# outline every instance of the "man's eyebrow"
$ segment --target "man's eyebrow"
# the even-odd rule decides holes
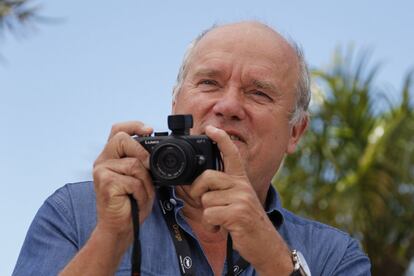
[[[219,70],[206,68],[201,68],[203,69],[196,70],[194,74],[192,75],[195,77],[216,77],[220,75],[222,73]]]

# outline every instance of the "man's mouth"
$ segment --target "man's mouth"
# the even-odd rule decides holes
[[[246,142],[242,135],[238,132],[233,130],[229,130],[223,129],[229,136],[232,141],[246,143]],[[206,133],[204,132],[201,134],[206,135]]]
[[[237,135],[229,134],[230,139],[234,141],[242,141],[242,139],[238,136]]]
[[[237,142],[246,143],[245,139],[244,138],[239,132],[232,130],[226,130],[224,129],[229,136],[232,141]]]

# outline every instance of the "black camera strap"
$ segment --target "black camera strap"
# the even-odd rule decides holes
[[[141,245],[139,237],[139,209],[137,201],[135,199],[132,194],[128,194],[129,197],[131,205],[131,212],[133,227],[133,244],[131,258],[131,275],[134,276],[140,276],[141,258]]]
[[[176,220],[173,205],[170,201],[169,194],[167,190],[161,188],[159,191],[159,203],[168,228],[175,246],[181,274],[184,276],[191,275],[191,276],[196,275],[195,271],[193,268],[193,262],[191,258],[191,248],[189,242],[189,236],[181,229]],[[227,241],[227,271],[226,276],[240,275],[249,265],[249,263],[240,257],[233,266],[233,250],[231,237],[229,233]]]

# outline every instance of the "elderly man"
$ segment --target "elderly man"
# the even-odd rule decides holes
[[[267,26],[256,22],[243,22],[211,28],[194,41],[185,56],[174,91],[172,107],[173,114],[193,114],[194,125],[191,134],[204,134],[217,143],[224,162],[224,171],[206,170],[190,185],[170,187],[166,196],[174,213],[174,230],[188,247],[184,250],[173,242],[163,206],[159,204],[159,191],[154,187],[149,171],[149,153],[130,136],[152,134],[152,129],[140,122],[123,123],[113,126],[108,142],[94,164],[94,182],[70,184],[62,188],[49,198],[41,208],[30,228],[14,272],[15,275],[51,275],[59,272],[63,275],[130,275],[131,244],[133,239],[133,229],[131,221],[131,207],[128,195],[132,194],[139,204],[142,275],[221,275],[229,270],[241,275],[370,275],[369,259],[349,235],[331,227],[301,218],[283,209],[277,193],[270,183],[286,154],[292,153],[308,124],[307,108],[310,98],[308,71],[302,55],[295,45]],[[228,269],[226,259],[227,239],[231,236],[235,266]]]

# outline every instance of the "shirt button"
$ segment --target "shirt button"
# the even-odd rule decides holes
[[[172,205],[173,203],[174,207],[177,203],[175,199],[171,198],[169,199],[171,200],[169,200]]]

